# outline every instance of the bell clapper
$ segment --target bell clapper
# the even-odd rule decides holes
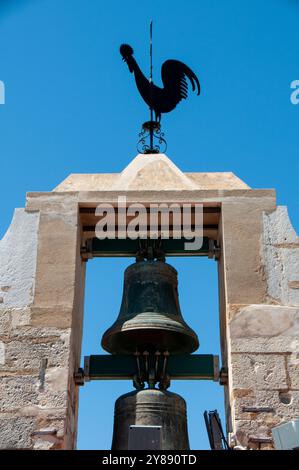
[[[136,254],[136,262],[147,261],[155,261],[153,260],[164,262],[166,261],[165,253],[162,246],[162,239],[160,238],[156,240],[139,240],[139,245],[138,250]]]
[[[139,377],[136,373],[133,378],[133,385],[136,390],[143,390],[145,386],[144,382],[141,380],[140,375]]]
[[[158,388],[161,390],[166,390],[170,385],[170,377],[167,371],[167,362],[170,355],[168,351],[163,352],[157,351],[155,353],[151,353],[147,351],[141,353],[137,351],[133,354],[136,358],[136,362],[137,368],[136,373],[133,377],[133,384],[136,389],[140,390],[145,388],[145,383],[147,383],[149,389],[154,389],[158,383]]]

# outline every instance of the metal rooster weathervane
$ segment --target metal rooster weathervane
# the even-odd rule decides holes
[[[182,99],[186,99],[188,95],[188,85],[187,78],[189,79],[192,87],[192,91],[197,90],[197,94],[200,95],[200,84],[198,79],[194,72],[186,65],[180,61],[171,59],[164,62],[161,69],[161,76],[164,87],[160,88],[154,84],[152,74],[152,20],[150,23],[150,76],[148,80],[142,72],[133,56],[134,51],[131,46],[123,43],[120,47],[120,52],[123,59],[127,64],[130,72],[134,74],[136,85],[141,96],[150,109],[150,121],[145,122],[142,126],[142,130],[139,135],[138,150],[144,153],[160,153],[160,145],[164,145],[164,152],[166,149],[166,143],[161,128],[160,122],[162,113],[167,113],[173,110]],[[149,137],[149,144],[145,143]],[[153,112],[155,115],[155,121],[153,118]]]

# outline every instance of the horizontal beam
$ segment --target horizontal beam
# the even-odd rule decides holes
[[[219,207],[213,206],[203,206],[203,213],[206,214],[206,213],[211,214],[215,213],[220,214],[221,210],[222,209],[218,206]],[[79,210],[80,212],[80,214],[89,214],[96,215],[96,207],[85,207],[81,206]],[[195,211],[195,207],[191,205],[191,213],[194,213]],[[114,211],[115,209],[115,213],[119,213],[118,208],[116,204]],[[149,209],[150,208],[146,207],[147,211],[149,211]]]
[[[83,382],[93,380],[132,380],[137,373],[137,365],[136,356],[132,355],[110,355],[93,355],[84,357],[84,373],[81,372]],[[218,381],[219,377],[219,360],[218,356],[210,355],[201,355],[196,354],[192,355],[177,355],[169,356],[166,371],[171,380],[211,380]],[[77,377],[79,383],[81,377]]]
[[[82,250],[82,256],[87,258],[100,257],[113,257],[118,256],[135,257],[139,248],[140,240],[124,239],[108,239],[101,240],[95,237],[87,240],[86,245]],[[212,258],[216,255],[217,249],[213,240],[203,236],[203,242],[201,247],[197,249],[191,249],[191,247],[186,248],[186,243],[190,243],[191,241],[183,238],[179,239],[174,239],[170,238],[161,240],[161,247],[166,256],[206,256]],[[157,240],[148,239],[150,244],[154,244]],[[195,248],[193,244],[192,248]]]

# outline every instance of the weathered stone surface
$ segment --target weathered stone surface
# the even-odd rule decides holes
[[[232,382],[231,387],[234,388],[261,390],[266,389],[276,390],[287,389],[287,382],[284,357],[280,355],[268,354],[246,354],[248,353],[239,354],[233,353],[231,356],[231,374]]]
[[[17,410],[24,406],[33,405],[38,403],[38,393],[37,389],[38,385],[38,378],[33,376],[21,376],[16,377],[0,377],[0,387],[1,391],[0,398],[0,412],[6,411]]]
[[[60,414],[59,409],[66,409],[67,403],[68,375],[68,369],[61,367],[46,369],[44,375],[25,375],[0,377],[1,394],[0,395],[0,411],[15,411],[21,414],[29,414],[36,415],[38,408],[47,408],[56,416]],[[23,410],[18,409],[23,408]]]
[[[57,449],[57,444],[59,444],[60,440],[55,436],[47,435],[49,436],[44,436],[36,438],[35,436],[34,440],[33,449],[36,450],[52,450]]]
[[[272,337],[260,336],[262,337],[238,338],[232,338],[230,343],[231,347],[231,352],[236,353],[293,353],[298,351],[299,345],[299,337],[294,337],[284,336]]]
[[[268,293],[269,297],[284,305],[290,305],[299,306],[299,291],[296,286],[299,279],[299,239],[294,230],[290,222],[286,207],[278,207],[275,211],[269,214],[264,214],[264,230],[263,234],[264,248],[264,260],[268,286]]]
[[[57,337],[49,337],[47,338],[35,338],[35,340],[22,339],[21,341],[10,341],[6,343],[6,353],[5,370],[11,370],[15,371],[20,370],[26,371],[27,370],[39,370],[41,366],[41,360],[46,358],[48,367],[62,366],[67,364],[67,362],[69,343],[64,341],[57,341]],[[0,370],[4,368],[0,366]]]
[[[254,441],[258,439],[262,440],[265,438],[272,438],[271,428],[276,425],[275,420],[271,422],[264,423],[259,421],[245,420],[236,419],[234,425],[234,433],[237,439],[237,443],[243,446],[253,449],[259,449],[259,443]]]
[[[4,365],[5,363],[5,344],[2,342],[0,342],[0,366]]]
[[[270,245],[265,248],[266,269],[268,282],[268,293],[271,298],[284,305],[299,306],[299,290],[294,286],[298,282],[299,276],[299,246],[291,248],[277,247]]]
[[[297,308],[272,305],[267,305],[252,305],[240,308],[232,316],[230,324],[231,352],[255,352],[259,353],[266,352],[277,352],[282,353],[299,351],[299,309]]]
[[[18,413],[20,416],[29,417],[37,417],[39,425],[44,426],[48,426],[49,424],[59,420],[64,422],[65,418],[65,406],[61,407],[61,408],[46,406],[41,407],[40,405],[29,405],[21,408]]]
[[[31,417],[23,417],[17,416],[13,417],[9,417],[5,414],[0,414],[0,449],[23,449],[21,448],[27,449],[31,447],[32,443],[31,434],[35,424],[35,419]]]
[[[16,209],[14,215],[11,225],[3,238],[0,242],[0,287],[2,287],[1,296],[3,299],[3,306],[6,308],[18,308],[27,307],[33,301],[34,280],[35,276],[37,247],[37,236],[39,221],[39,213],[28,213],[23,209]]]
[[[299,390],[294,391],[292,390],[288,391],[270,390],[258,390],[253,388],[250,393],[244,396],[237,396],[233,398],[235,411],[239,418],[240,419],[249,419],[266,422],[277,418],[278,423],[299,417]],[[257,411],[255,412],[246,410],[255,409],[268,409],[268,411]]]
[[[53,450],[62,449],[64,444],[63,440],[64,434],[64,430],[65,420],[48,420],[46,423],[39,419],[39,426],[31,433],[33,444],[33,449],[38,450]]]
[[[227,189],[251,189],[248,185],[233,173],[231,172],[223,172],[203,173],[185,173],[188,178],[192,179],[198,186],[199,188],[212,189],[222,190]]]
[[[31,317],[31,313],[29,308],[25,309],[12,309],[11,312],[11,326],[13,329],[25,326],[29,326],[30,325]]]
[[[37,326],[39,327],[31,326],[25,326],[17,328],[12,328],[9,332],[9,338],[13,340],[20,341],[25,340],[33,342],[45,342],[45,338],[54,338],[58,341],[60,340],[65,342],[70,336],[71,332],[71,328],[57,328],[54,326]]]
[[[298,237],[293,227],[289,218],[288,211],[286,206],[278,206],[275,210],[269,213],[264,213],[264,221],[265,241],[267,244],[278,245],[290,243],[299,243]]]
[[[297,337],[299,336],[299,309],[289,307],[285,307],[273,305],[251,305],[246,307],[235,314],[230,323],[230,334],[232,338],[252,338],[280,336]]]
[[[46,371],[45,376],[44,384],[39,384],[38,402],[40,407],[61,408],[67,406],[68,390],[68,369],[61,367],[56,367],[58,368],[53,368]]]
[[[4,309],[0,308],[0,337],[2,338],[7,336],[9,331],[11,327],[11,311],[9,310]]]
[[[299,338],[298,340],[298,346],[293,354],[289,355],[287,359],[287,369],[289,377],[290,383],[290,388],[293,390],[299,390]],[[299,403],[298,405],[298,416],[299,414]]]

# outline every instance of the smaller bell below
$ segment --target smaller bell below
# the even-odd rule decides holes
[[[115,405],[114,426],[112,446],[112,450],[149,450],[150,447],[141,448],[140,443],[136,443],[138,447],[134,449],[129,446],[129,440],[130,426],[161,426],[161,450],[189,450],[189,444],[187,424],[186,404],[184,399],[180,396],[171,392],[154,389],[145,389],[147,390],[136,391],[123,395],[117,399]]]
[[[172,354],[181,354],[194,352],[199,346],[197,335],[187,324],[183,318],[179,307],[177,272],[173,267],[166,263],[159,261],[142,261],[130,265],[125,272],[122,302],[119,315],[116,321],[104,334],[102,340],[102,348],[113,354],[132,354],[138,351],[160,352],[167,351]]]

